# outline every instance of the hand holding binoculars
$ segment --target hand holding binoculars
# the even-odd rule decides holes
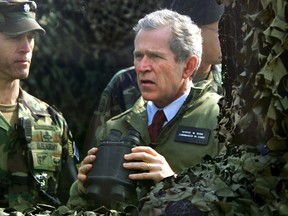
[[[126,135],[122,137],[122,133],[118,130],[114,129],[111,129],[108,135],[100,144],[98,148],[97,154],[97,158],[93,164],[92,170],[88,174],[88,178],[85,182],[85,186],[87,187],[87,191],[86,195],[91,198],[96,200],[100,205],[104,205],[109,207],[110,203],[114,201],[120,201],[124,202],[134,197],[137,197],[136,190],[136,182],[129,179],[128,174],[138,172],[135,170],[128,170],[123,167],[124,159],[124,155],[131,153],[131,148],[138,146],[140,142],[139,138],[141,133],[134,129],[130,129]]]

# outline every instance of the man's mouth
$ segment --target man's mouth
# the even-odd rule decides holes
[[[141,84],[155,84],[153,81],[149,80],[141,80]]]

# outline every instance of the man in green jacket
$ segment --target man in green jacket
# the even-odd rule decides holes
[[[199,162],[207,154],[213,157],[221,151],[222,147],[218,143],[216,130],[219,111],[218,101],[222,97],[211,90],[212,86],[210,82],[200,87],[194,87],[191,77],[200,65],[202,53],[202,39],[200,29],[188,17],[169,10],[159,10],[147,15],[139,21],[135,28],[136,36],[134,42],[134,62],[138,85],[142,95],[132,108],[108,121],[96,134],[97,140],[96,147],[107,136],[111,129],[116,129],[126,134],[131,127],[140,132],[140,143],[124,156],[125,162],[122,166],[128,170],[137,170],[138,172],[129,175],[130,180],[139,182],[149,180],[155,183]],[[95,209],[100,203],[95,202],[85,196],[87,175],[92,168],[92,164],[97,158],[97,147],[90,149],[78,170],[78,181],[73,184],[68,205],[73,208],[81,206],[87,209]],[[166,120],[158,137],[153,141],[149,135],[148,128],[151,124],[155,114],[159,110],[164,111]],[[123,210],[112,200],[108,207]],[[110,187],[108,182],[106,187]]]
[[[35,21],[36,5],[35,1],[19,1],[1,0],[0,3],[0,208],[23,211],[34,206],[39,203],[43,203],[56,206],[68,200],[69,184],[73,182],[77,176],[76,169],[74,165],[74,145],[71,139],[67,124],[61,113],[51,106],[29,94],[20,87],[20,80],[28,78],[34,44],[34,39],[37,34],[43,35],[46,31]],[[61,174],[65,175],[65,183],[60,182]],[[72,165],[64,168],[67,164]],[[69,181],[70,176],[73,180]]]
[[[184,15],[187,15],[200,27],[203,40],[203,51],[201,63],[197,71],[193,75],[193,83],[198,86],[209,81],[213,80],[213,90],[221,95],[224,93],[222,86],[221,65],[221,60],[222,56],[218,32],[218,25],[224,10],[224,5],[218,5],[215,0],[164,0],[161,7],[170,9]],[[137,84],[136,74],[134,66],[118,71],[112,78],[105,88],[100,99],[99,104],[93,114],[88,130],[87,130],[85,142],[83,146],[83,151],[85,155],[95,140],[95,131],[101,127],[104,123],[112,117],[121,113],[132,107],[141,94]]]

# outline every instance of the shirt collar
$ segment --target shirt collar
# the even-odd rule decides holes
[[[166,106],[163,108],[162,108],[164,112],[168,122],[174,117],[185,101],[189,94],[191,90],[191,88],[187,88],[189,89],[182,95],[171,103]],[[155,114],[159,109],[152,101],[148,101],[147,104],[147,108],[148,124],[149,126],[152,122],[153,118]]]

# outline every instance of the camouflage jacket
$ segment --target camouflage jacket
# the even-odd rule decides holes
[[[71,177],[70,183],[75,180],[76,174],[76,170],[73,164],[74,151],[75,147],[73,146],[66,122],[61,113],[57,111],[52,107],[20,89],[20,95],[18,99],[18,119],[15,126],[9,124],[0,112],[0,156],[1,160],[0,179],[1,184],[0,189],[0,207],[5,208],[9,207],[21,211],[40,203],[59,205],[60,203],[57,197],[57,192],[67,199],[69,190],[69,178]],[[66,175],[66,182],[59,186],[60,172]],[[63,169],[63,165],[72,165]]]
[[[168,124],[164,126],[155,143],[155,150],[160,154],[164,156],[171,167],[176,173],[197,163],[199,163],[207,153],[213,157],[219,153],[223,147],[219,145],[216,133],[217,119],[220,109],[218,103],[221,97],[210,90],[211,86],[208,82],[206,86],[192,88],[190,94],[183,105],[172,120]],[[124,136],[131,127],[139,131],[141,135],[139,145],[148,146],[150,143],[150,137],[148,131],[147,114],[146,109],[147,101],[144,101],[142,97],[140,97],[133,107],[125,112],[112,118],[98,131],[96,136],[98,139],[96,145],[109,134],[110,129],[119,129]],[[69,201],[71,208],[82,206],[87,209],[96,208],[98,203],[93,203],[93,200],[85,199],[85,195],[79,196],[76,183],[70,192],[72,192]],[[115,206],[112,202],[112,207],[116,207]],[[202,134],[201,137],[196,134]],[[190,132],[190,136],[186,134]],[[195,133],[195,136],[191,135]]]

